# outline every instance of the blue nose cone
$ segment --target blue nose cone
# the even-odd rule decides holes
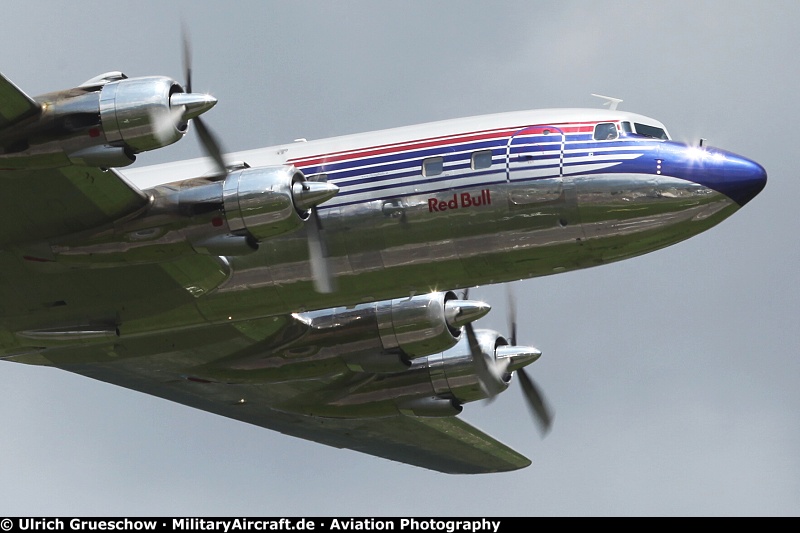
[[[759,164],[754,161],[728,153],[725,153],[724,179],[718,190],[742,206],[751,200],[765,188],[767,180],[767,174],[765,169]]]
[[[724,194],[742,207],[766,187],[767,174],[764,168],[756,162],[736,154],[715,148],[700,148],[668,142],[660,146],[660,154],[663,160],[659,160],[659,164],[663,163],[664,174],[692,181]]]

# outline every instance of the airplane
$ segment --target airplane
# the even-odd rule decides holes
[[[128,77],[119,71],[104,73],[73,88],[31,97],[0,74],[0,201],[4,222],[0,232],[0,360],[54,367],[293,436],[443,473],[472,474],[511,471],[527,467],[531,460],[459,417],[467,403],[490,401],[517,381],[543,434],[551,428],[554,412],[525,368],[542,356],[537,347],[518,345],[513,301],[506,334],[475,325],[492,307],[468,296],[469,289],[605,265],[661,249],[710,229],[743,207],[765,187],[768,173],[755,161],[712,146],[676,143],[659,120],[618,109],[621,100],[606,97],[608,108],[535,109],[455,119],[319,140],[300,139],[277,146],[227,154],[201,117],[217,103],[214,97],[192,91],[190,62],[186,59],[184,85],[166,76]],[[168,146],[184,138],[192,126],[207,155],[186,161],[128,168],[142,153]]]

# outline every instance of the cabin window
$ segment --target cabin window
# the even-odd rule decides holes
[[[670,140],[666,132],[663,128],[643,124],[639,123],[634,123],[635,129],[637,134],[653,138],[665,140]]]
[[[319,173],[321,174],[317,174],[306,176],[306,180],[310,182],[326,182],[328,181],[328,177],[327,173]]]
[[[617,138],[618,134],[616,126],[614,123],[600,123],[595,126],[594,135],[594,140],[612,140]]]
[[[438,175],[443,172],[443,157],[434,157],[423,160],[422,167],[422,172],[424,177],[430,177]]]
[[[483,169],[491,167],[492,163],[492,150],[484,150],[473,153],[471,159],[471,169],[476,170]]]

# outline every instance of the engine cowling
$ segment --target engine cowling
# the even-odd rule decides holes
[[[246,169],[229,174],[224,182],[222,198],[226,220],[231,233],[236,234],[247,233],[258,241],[296,229],[308,218],[308,210],[299,208],[295,201],[295,186],[302,188],[305,181],[303,174],[293,166],[278,166]]]
[[[103,85],[99,95],[99,112],[106,143],[112,146],[125,146],[133,154],[164,147],[180,140],[186,132],[188,123],[183,117],[181,106],[172,106],[171,97],[175,94],[184,93],[183,88],[175,81],[165,77],[143,77],[124,79]]]
[[[67,238],[51,246],[56,260],[61,262],[90,263],[94,266],[152,262],[194,253],[222,256],[244,255],[257,250],[260,241],[298,229],[309,217],[310,208],[334,196],[339,189],[330,183],[309,183],[295,166],[280,165],[260,168],[244,168],[231,172],[223,181],[203,178],[158,186],[145,191],[151,199],[150,207],[138,217],[117,225],[112,234],[102,230],[96,236],[80,235],[74,242]]]
[[[408,368],[413,360],[454,347],[461,337],[461,326],[485,315],[491,309],[486,303],[459,299],[453,291],[447,291],[358,305],[351,308],[336,308],[302,314],[310,323],[310,334],[303,340],[304,344],[325,346],[330,342],[329,350],[343,350],[341,356],[352,369],[368,372],[387,373],[402,371]]]
[[[96,77],[75,88],[34,97],[40,108],[39,113],[16,126],[4,135],[0,131],[0,158],[6,166],[23,166],[27,168],[57,167],[69,164],[77,164],[107,168],[125,166],[135,162],[136,154],[170,145],[182,138],[187,131],[188,121],[211,108],[217,102],[212,96],[201,94],[187,94],[178,82],[163,76],[128,78],[120,72],[113,72]]]
[[[486,394],[481,386],[469,345],[465,337],[453,348],[427,358],[429,373],[434,392],[437,397],[448,398],[455,398],[460,404],[487,398]],[[496,360],[517,355],[521,348],[510,346],[506,338],[496,331],[490,330],[475,330],[476,338],[483,353]],[[510,370],[494,376],[498,390],[505,390],[509,385],[511,378]]]
[[[455,345],[460,337],[460,328],[452,325],[448,322],[447,311],[447,304],[458,300],[454,292],[448,291],[400,299],[395,299],[378,303],[376,312],[381,343],[385,350],[400,350],[409,361],[414,359],[448,349]]]

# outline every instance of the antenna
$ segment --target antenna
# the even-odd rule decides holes
[[[623,102],[623,100],[616,98],[611,97],[592,93],[592,97],[593,96],[606,100],[606,101],[603,105],[608,105],[610,110],[616,110],[619,103]]]

